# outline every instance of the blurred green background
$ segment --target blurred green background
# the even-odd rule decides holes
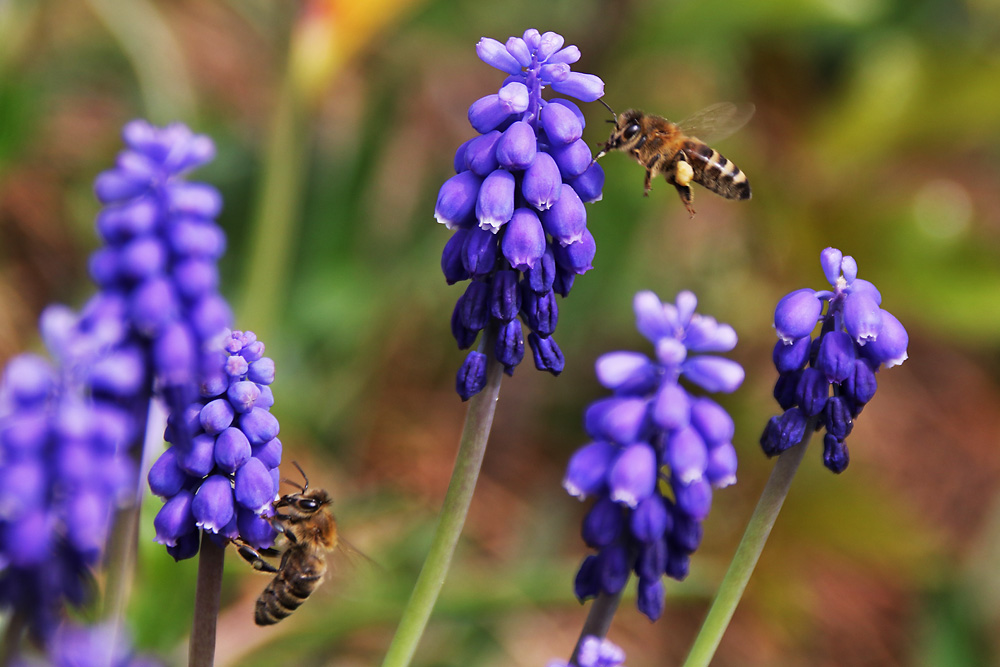
[[[568,363],[560,379],[535,372],[529,359],[502,387],[492,437],[462,545],[415,664],[426,666],[536,666],[569,654],[586,612],[572,597],[572,578],[585,552],[577,526],[585,508],[559,488],[565,461],[585,439],[580,413],[602,391],[593,377],[592,360],[609,349],[646,349],[631,320],[631,295],[650,288],[669,300],[682,288],[697,291],[701,310],[735,326],[747,381],[723,402],[736,418],[741,482],[718,493],[688,580],[669,583],[665,618],[652,625],[626,599],[609,636],[628,651],[630,667],[680,663],[772,466],[756,442],[775,405],[770,397],[773,303],[792,288],[823,286],[818,252],[830,244],[853,256],[910,333],[909,362],[879,376],[880,390],[849,438],[852,466],[838,478],[821,467],[819,447],[809,453],[714,665],[985,665],[1000,661],[1000,399],[1000,5],[995,0],[525,1],[483,4],[477,0],[230,1],[0,0],[0,360],[37,345],[38,312],[52,300],[80,306],[90,292],[85,257],[95,247],[93,179],[120,150],[119,128],[132,117],[183,121],[217,141],[218,158],[196,175],[223,190],[229,247],[222,264],[225,293],[237,307],[237,325],[259,332],[278,367],[275,390],[286,460],[298,460],[334,497],[342,534],[378,564],[346,563],[294,617],[270,630],[252,625],[252,603],[268,581],[229,557],[217,665],[378,665],[426,551],[466,411],[452,388],[462,358],[449,334],[449,314],[462,288],[444,285],[438,258],[449,233],[432,218],[439,183],[449,176],[455,147],[473,134],[465,118],[469,103],[499,87],[504,76],[476,59],[474,46],[482,35],[503,40],[529,27],[560,32],[584,52],[575,69],[603,77],[608,103],[680,118],[717,101],[753,102],[757,113],[745,130],[715,146],[749,174],[755,197],[737,204],[696,189],[693,221],[663,180],[642,198],[642,169],[620,153],[607,156],[604,201],[587,208],[599,254],[563,303],[557,337]],[[193,597],[195,561],[176,564],[150,539],[157,499],[149,499],[129,617],[139,647],[181,664]],[[589,143],[607,139],[606,110],[587,105]]]

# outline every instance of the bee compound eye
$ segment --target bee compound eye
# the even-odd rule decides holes
[[[633,137],[640,131],[640,126],[636,123],[632,123],[626,127],[623,133],[623,137],[627,140],[631,139]]]
[[[308,498],[299,500],[299,505],[300,509],[307,511],[313,511],[318,508],[318,504],[315,500]]]

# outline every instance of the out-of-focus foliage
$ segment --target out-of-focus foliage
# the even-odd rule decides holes
[[[1000,8],[989,0],[580,1],[485,3],[472,0],[381,3],[356,24],[358,2],[144,2],[142,22],[107,15],[105,0],[77,3],[0,0],[0,358],[36,346],[34,321],[50,300],[78,305],[89,291],[84,256],[94,246],[92,178],[114,158],[122,123],[140,115],[164,122],[169,112],[217,141],[218,159],[198,176],[219,186],[227,202],[221,220],[229,236],[223,290],[240,308],[238,327],[267,330],[286,454],[333,494],[343,534],[378,564],[346,563],[294,617],[266,631],[252,626],[252,603],[267,581],[231,557],[220,625],[219,664],[369,665],[378,663],[427,549],[465,412],[452,387],[461,358],[447,327],[457,288],[446,287],[437,263],[447,234],[431,217],[438,186],[451,174],[453,150],[473,133],[464,116],[471,101],[497,89],[496,72],[476,59],[473,45],[484,34],[502,40],[529,27],[556,30],[583,50],[580,68],[605,79],[608,103],[680,118],[717,101],[753,102],[757,114],[743,131],[715,146],[750,176],[754,198],[737,204],[696,189],[693,221],[662,179],[642,198],[642,169],[623,155],[608,155],[604,201],[590,208],[590,227],[599,243],[595,266],[560,305],[560,339],[568,367],[561,378],[525,371],[504,383],[485,465],[464,540],[415,664],[479,666],[540,665],[571,650],[586,611],[572,600],[572,576],[585,551],[577,531],[583,508],[558,488],[567,456],[584,440],[580,410],[600,393],[591,366],[598,353],[636,345],[630,297],[641,288],[668,298],[683,288],[695,290],[704,309],[737,328],[747,381],[725,404],[736,420],[741,483],[718,494],[688,581],[668,585],[667,616],[654,626],[624,604],[610,634],[636,667],[680,662],[770,469],[756,441],[772,412],[771,317],[776,300],[791,289],[822,284],[817,253],[830,244],[853,256],[911,335],[909,362],[880,376],[880,392],[851,437],[852,464],[839,478],[821,468],[819,448],[809,453],[715,665],[987,665],[1000,659],[995,629],[1000,611],[1000,409]],[[190,622],[193,563],[176,564],[151,542],[152,507],[147,507],[130,615],[139,647],[178,657]],[[307,77],[311,104],[288,97],[289,52],[301,59],[305,33],[321,38]],[[260,216],[269,171],[290,176],[280,214]],[[265,322],[249,321],[257,294],[247,276],[282,287]],[[264,263],[284,245],[256,244],[255,220],[277,227],[289,255]],[[587,108],[586,140],[607,139],[606,109]],[[336,58],[323,50],[325,34],[354,39]],[[191,96],[185,104],[162,94],[179,88]]]

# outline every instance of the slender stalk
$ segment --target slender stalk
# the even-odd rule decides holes
[[[207,533],[203,533],[200,547],[194,617],[189,648],[189,667],[213,667],[216,638],[216,628],[220,605],[222,577],[225,547],[215,542]]]
[[[803,457],[814,429],[814,421],[810,420],[802,441],[779,456],[759,501],[750,519],[746,530],[704,622],[685,662],[683,667],[707,666],[712,659],[742,596],[789,490],[793,478]]]
[[[9,617],[0,647],[0,667],[7,667],[12,664],[15,658],[17,658],[20,651],[21,642],[26,626],[26,621],[23,612],[16,611]]]
[[[605,637],[609,629],[614,615],[620,603],[625,588],[624,584],[621,589],[616,595],[611,595],[601,592],[592,604],[590,610],[570,659],[570,664],[575,664],[584,638],[590,634],[601,638]]]
[[[412,659],[444,582],[463,527],[478,477],[493,419],[502,376],[502,366],[490,352],[488,356],[487,383],[481,392],[470,399],[465,423],[452,475],[431,547],[392,641],[383,662],[383,667],[405,667]],[[492,350],[495,333],[491,328],[485,338],[485,349]]]

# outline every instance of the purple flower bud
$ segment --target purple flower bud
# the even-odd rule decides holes
[[[712,356],[703,355],[687,358],[683,364],[683,374],[688,380],[710,392],[732,392],[741,385],[745,377],[745,373],[741,365],[730,359]]]
[[[229,326],[233,318],[231,310],[227,302],[219,294],[209,294],[200,299],[190,310],[190,319],[196,334],[203,340],[207,340],[219,334]]]
[[[277,437],[261,445],[252,446],[252,456],[258,459],[269,469],[277,468],[280,464],[282,451],[282,443]]]
[[[655,490],[658,473],[655,452],[649,444],[640,442],[627,446],[612,466],[608,476],[611,499],[633,508],[642,500],[650,496]]]
[[[665,574],[675,580],[682,581],[686,578],[689,572],[690,559],[688,553],[683,553],[672,550],[668,552],[667,563],[665,569]]]
[[[201,183],[192,183],[181,181],[176,181],[169,184],[165,189],[168,201],[167,205],[175,212],[205,219],[212,219],[218,216],[222,208],[222,201],[221,196],[215,188],[209,185]]]
[[[490,284],[479,281],[471,281],[461,299],[460,321],[466,327],[474,331],[482,330],[489,321]]]
[[[581,564],[574,581],[574,594],[578,600],[582,602],[597,596],[600,591],[598,560],[597,555],[588,555]]]
[[[853,371],[846,380],[843,386],[846,395],[850,397],[856,405],[861,406],[867,403],[874,397],[877,387],[877,381],[874,373],[866,361],[857,358],[854,363]]]
[[[683,484],[688,484],[696,480],[701,479],[707,466],[708,454],[706,444],[696,429],[689,426],[674,431],[670,434],[666,444],[666,463],[671,467],[671,478]]]
[[[708,445],[712,446],[717,444],[731,442],[735,434],[735,426],[732,419],[724,409],[714,401],[705,397],[700,397],[693,400],[691,408],[691,422]]]
[[[528,334],[528,343],[533,353],[533,357],[536,368],[541,371],[547,371],[555,375],[559,375],[565,367],[565,361],[562,352],[553,337],[541,337],[533,332]]]
[[[258,515],[273,501],[277,488],[270,472],[261,460],[251,457],[246,463],[237,470],[235,476],[234,491],[236,502],[241,506]]]
[[[265,549],[271,547],[277,534],[271,523],[265,518],[238,504],[236,516],[237,527],[241,538],[256,549]]]
[[[849,289],[844,291],[850,294],[865,294],[880,306],[882,302],[882,298],[881,294],[874,284],[866,280],[858,279],[851,282]]]
[[[585,543],[594,548],[604,547],[614,542],[621,532],[623,522],[622,507],[605,496],[596,500],[590,511],[585,516],[582,526],[582,536]]]
[[[539,296],[529,289],[524,291],[522,302],[522,310],[525,315],[526,322],[534,332],[543,337],[550,336],[554,333],[558,319],[558,304],[553,291]]]
[[[582,175],[593,163],[594,158],[588,145],[584,140],[580,139],[566,144],[559,144],[551,146],[549,151],[557,164],[563,177],[568,179]]]
[[[220,433],[216,439],[214,454],[215,462],[222,471],[232,473],[242,466],[251,456],[251,449],[249,441],[242,431],[233,427],[229,427]]]
[[[634,443],[641,438],[647,427],[648,400],[640,397],[610,397],[597,400],[588,407],[584,416],[585,428],[590,436],[599,440],[608,440],[623,445]]]
[[[485,354],[473,350],[466,358],[458,372],[456,380],[456,391],[464,402],[482,390],[486,383],[486,367],[487,359]]]
[[[843,256],[842,252],[837,248],[829,247],[821,251],[820,259],[823,272],[828,282],[832,286],[836,286],[837,281],[842,272],[841,267]]]
[[[609,640],[590,635],[584,638],[581,643],[577,661],[580,667],[621,667],[625,660],[625,652]]]
[[[653,494],[638,503],[630,517],[630,529],[633,536],[646,544],[651,544],[659,541],[662,537],[672,526],[672,517],[667,510],[663,497],[658,494]]]
[[[708,462],[704,476],[713,487],[722,488],[734,484],[736,480],[736,472],[738,463],[735,449],[731,443],[722,443],[710,447],[708,454]]]
[[[178,465],[177,456],[177,448],[171,447],[164,452],[150,468],[147,478],[151,492],[155,495],[165,498],[170,498],[178,493],[188,478]]]
[[[178,256],[187,257],[197,257],[211,259],[216,259],[224,253],[225,247],[225,234],[217,224],[191,219],[181,219],[173,224],[168,230],[169,241],[172,249]]]
[[[557,272],[553,253],[550,246],[546,245],[545,250],[538,263],[526,272],[525,277],[525,282],[528,287],[537,294],[543,294],[554,289],[554,284]],[[510,231],[506,232],[509,236]]]
[[[442,254],[441,267],[447,283],[451,285],[469,278],[469,273],[465,268],[462,257],[463,248],[468,234],[468,230],[459,228],[452,235],[447,242]],[[509,229],[504,239],[511,234]]]
[[[39,403],[45,399],[53,389],[55,385],[55,374],[51,366],[45,359],[38,355],[30,353],[24,353],[9,360],[5,369],[2,384],[6,399],[11,401],[18,407],[27,407]]]
[[[844,440],[850,433],[853,428],[853,419],[848,405],[843,396],[833,396],[828,399],[824,407],[823,416],[823,423],[826,429],[827,433],[840,440]]]
[[[775,312],[774,325],[780,339],[785,342],[791,343],[798,339],[809,336],[813,330],[822,312],[822,302],[816,296],[815,291],[805,288],[790,293],[781,299],[777,305]]]
[[[118,253],[117,257],[119,274],[131,280],[138,281],[153,277],[163,272],[167,262],[167,251],[160,239],[149,237],[140,237],[125,244]]]
[[[793,446],[801,442],[804,435],[807,422],[807,418],[800,409],[794,407],[786,410],[781,416],[772,417],[765,429],[760,441],[764,452],[767,456],[772,457],[783,452]]]
[[[458,345],[459,349],[467,349],[474,343],[478,336],[479,331],[468,328],[463,322],[464,298],[464,294],[459,298],[453,311],[450,324],[452,334]]]
[[[572,97],[584,102],[591,102],[595,101],[604,95],[604,83],[598,76],[584,73],[571,72],[564,80],[552,84],[552,89],[561,94]]]
[[[175,546],[179,538],[195,529],[195,520],[192,511],[193,494],[189,491],[182,490],[167,501],[159,511],[154,519],[154,526],[156,533],[154,541],[169,547]]]
[[[669,431],[687,426],[690,420],[691,412],[691,400],[685,389],[675,382],[664,382],[658,390],[653,400],[650,413],[653,421],[659,428]]]
[[[227,398],[231,405],[237,413],[244,413],[254,407],[256,401],[259,397],[261,392],[259,386],[254,382],[247,380],[235,382],[229,386],[226,394]]]
[[[850,256],[844,256],[841,265],[841,270],[848,285],[852,284],[857,279],[858,268],[856,260]]]
[[[516,318],[521,306],[521,293],[518,282],[517,271],[503,270],[495,273],[492,285],[490,299],[490,314],[495,318],[503,322],[507,322]]]
[[[579,140],[582,136],[583,126],[576,114],[567,106],[552,103],[544,105],[540,112],[540,120],[547,137],[556,144],[566,144]]]
[[[618,449],[608,442],[596,441],[582,447],[576,451],[570,459],[562,485],[569,494],[582,500],[587,496],[599,492],[605,487],[607,474],[618,453]]]
[[[658,380],[656,367],[647,356],[640,353],[623,351],[604,354],[598,358],[595,364],[595,369],[598,380],[603,386],[620,394],[645,395],[654,389]]]
[[[471,171],[463,171],[447,180],[440,188],[434,214],[437,221],[445,225],[448,229],[470,227],[473,223],[477,200],[483,179]]]
[[[66,501],[67,538],[71,545],[79,552],[91,558],[96,558],[104,547],[110,527],[111,507],[108,497],[104,494],[91,490],[71,495]]]
[[[780,340],[776,342],[772,355],[772,360],[777,370],[782,373],[800,369],[804,367],[809,358],[811,341],[809,337],[803,337],[789,344]]]
[[[506,129],[497,144],[496,153],[500,166],[512,170],[525,170],[530,166],[536,157],[537,143],[534,131],[528,123],[522,120],[513,123]]]
[[[513,175],[504,169],[497,169],[484,179],[479,191],[475,212],[481,229],[489,231],[495,234],[501,226],[510,220],[514,211],[515,180]]]
[[[205,432],[211,435],[216,435],[232,424],[235,416],[235,412],[231,404],[226,399],[220,398],[212,401],[204,406],[199,414],[199,421]]]
[[[849,461],[849,452],[843,439],[839,439],[829,433],[824,436],[824,452],[823,454],[824,466],[836,474],[843,472],[848,467]]]
[[[628,554],[624,546],[620,544],[613,544],[602,549],[598,555],[597,568],[601,591],[613,596],[623,589],[629,576],[630,570]]]
[[[494,130],[469,141],[464,156],[464,165],[475,174],[484,178],[498,168],[500,164],[497,158],[497,145],[502,135],[500,131]]]
[[[135,288],[130,297],[130,305],[131,317],[137,329],[144,334],[152,336],[163,329],[167,324],[178,317],[179,306],[176,294],[170,282],[164,278],[159,277],[150,279]]]
[[[688,484],[681,483],[675,476],[672,481],[672,485],[678,510],[698,521],[704,520],[708,515],[711,507],[712,495],[712,490],[710,485],[704,477],[694,480]]]
[[[508,74],[521,74],[521,65],[505,46],[496,40],[489,37],[482,37],[476,45],[476,53],[482,61],[488,65]]]
[[[802,371],[796,390],[796,402],[807,416],[814,416],[821,413],[829,396],[830,382],[824,373],[814,368],[807,368]]]
[[[488,275],[493,272],[496,262],[497,238],[493,233],[479,228],[469,229],[463,248],[462,254],[463,264],[468,272],[475,277]]]
[[[882,310],[882,327],[877,339],[869,343],[862,348],[865,357],[877,363],[883,364],[888,368],[902,364],[907,358],[908,334],[897,318],[887,311]]]
[[[593,268],[592,262],[596,254],[596,242],[590,231],[584,227],[580,241],[567,245],[556,243],[553,247],[553,254],[557,265],[571,273],[581,275]],[[559,293],[568,293],[568,286],[565,291]],[[557,289],[554,284],[553,290]]]
[[[502,244],[503,255],[515,270],[525,271],[535,267],[545,252],[546,246],[545,233],[536,213],[532,209],[522,207],[515,210],[503,237]]]
[[[202,433],[192,438],[189,451],[177,453],[177,460],[179,467],[190,475],[199,478],[208,475],[214,467],[214,458],[215,436]]]
[[[192,520],[192,530],[176,538],[176,544],[172,546],[167,545],[166,549],[167,553],[177,561],[185,560],[192,557],[198,553],[200,542],[201,532],[196,529]]]
[[[514,319],[502,325],[498,334],[495,347],[495,353],[497,360],[505,366],[511,368],[517,366],[524,357],[524,340],[521,324],[518,320]]]
[[[540,151],[535,155],[534,160],[525,172],[521,188],[522,195],[529,204],[539,211],[547,211],[559,197],[563,183],[559,168],[552,156],[546,152]]]
[[[531,52],[527,44],[523,39],[516,37],[510,37],[506,42],[505,47],[510,55],[514,57],[520,66],[527,67],[531,64],[532,60]]]
[[[877,339],[882,328],[882,311],[867,292],[848,294],[844,304],[844,324],[849,335],[860,345],[864,345]]]
[[[638,292],[635,296],[633,302],[633,307],[636,317],[637,328],[642,335],[655,344],[659,339],[673,335],[671,323],[667,317],[662,303],[655,293],[647,290]]]
[[[514,81],[503,86],[498,94],[485,96],[472,104],[469,109],[468,116],[470,123],[475,130],[483,134],[494,129],[510,116],[524,112],[529,106],[529,93],[527,87],[522,83]]]
[[[222,475],[215,474],[210,476],[204,480],[195,495],[191,506],[191,510],[198,527],[208,532],[216,533],[223,528],[233,519],[235,510],[233,499],[233,492],[228,478]]]
[[[108,204],[134,198],[144,193],[150,184],[147,180],[119,169],[113,169],[100,173],[95,181],[94,190],[96,196],[102,204]]]
[[[278,420],[266,409],[259,407],[254,407],[249,411],[238,416],[238,425],[252,445],[262,444],[276,437],[280,431]]]
[[[827,380],[832,383],[841,383],[854,372],[854,363],[856,358],[855,347],[853,342],[848,334],[842,331],[832,331],[822,336],[819,352],[816,362],[815,367],[824,373]]]
[[[539,80],[544,84],[550,84],[559,81],[565,80],[572,70],[566,63],[545,63],[539,69]]]
[[[663,613],[665,602],[665,590],[663,582],[658,575],[656,578],[648,579],[640,577],[638,585],[637,596],[637,609],[652,621],[658,620]]]
[[[577,62],[581,57],[581,53],[578,47],[571,45],[561,49],[547,59],[547,63],[562,63],[571,64]],[[557,99],[552,102],[561,102],[561,99]]]
[[[275,368],[273,360],[268,357],[262,357],[250,363],[247,375],[248,380],[256,383],[265,385],[273,383],[275,376]]]
[[[594,162],[580,175],[570,180],[569,183],[584,203],[593,203],[601,200],[603,196],[602,192],[605,179],[605,174],[603,169],[598,163]]]

